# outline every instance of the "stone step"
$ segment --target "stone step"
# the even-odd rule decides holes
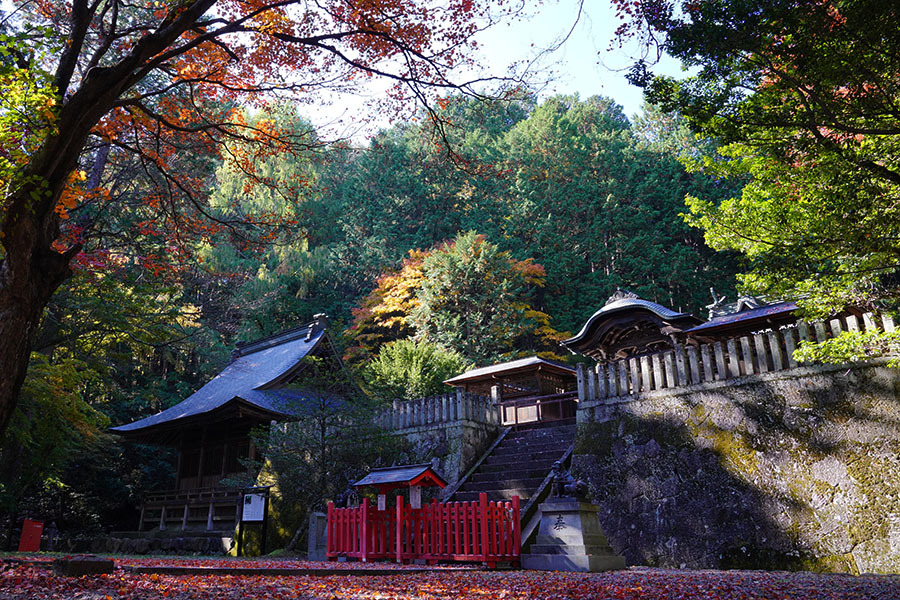
[[[502,489],[514,489],[534,491],[538,488],[543,481],[545,477],[534,477],[536,478],[520,479],[516,480],[503,478],[503,479],[481,482],[466,482],[461,489],[463,491],[486,491]]]
[[[523,439],[538,440],[574,439],[577,431],[576,427],[558,427],[541,430],[513,431],[508,434],[504,441],[523,440]]]
[[[555,450],[553,451],[533,452],[529,451],[519,454],[513,455],[503,455],[495,456],[493,452],[482,464],[485,465],[504,465],[517,464],[519,465],[532,463],[536,461],[544,461],[549,460],[551,464],[560,458],[564,451]]]
[[[504,443],[497,447],[492,454],[494,456],[519,455],[526,452],[536,452],[555,451],[561,454],[564,451],[571,445],[571,442],[566,440],[558,442],[543,442],[531,444],[524,440],[521,440],[516,443]]]
[[[548,473],[547,468],[536,467],[530,464],[526,469],[511,469],[503,471],[499,470],[489,471],[479,471],[473,474],[467,482],[475,483],[508,479],[514,480],[534,478],[539,478],[543,479]]]
[[[488,473],[507,472],[521,470],[523,466],[523,461],[501,461],[494,464],[482,464],[475,473]],[[561,454],[551,456],[542,460],[534,460],[524,461],[529,469],[538,470],[548,473],[553,464],[563,455]]]

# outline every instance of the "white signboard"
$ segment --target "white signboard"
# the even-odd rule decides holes
[[[264,520],[265,506],[265,494],[261,493],[253,493],[244,495],[243,506],[242,521],[249,522],[260,522]]]
[[[410,507],[414,509],[421,509],[421,486],[411,486],[409,492],[410,503]]]
[[[377,511],[386,511],[386,494],[379,494],[377,497]]]

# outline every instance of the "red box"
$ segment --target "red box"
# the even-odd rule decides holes
[[[40,551],[40,546],[44,523],[41,521],[37,521],[29,519],[24,519],[22,529],[18,551],[21,552],[36,552]]]

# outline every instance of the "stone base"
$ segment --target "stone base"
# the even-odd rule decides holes
[[[614,555],[558,554],[527,554],[522,556],[522,569],[535,570],[581,572],[598,572],[624,569],[626,565],[623,557]]]
[[[624,557],[616,555],[609,545],[597,518],[598,507],[572,498],[554,498],[540,505],[541,517],[536,543],[531,548],[531,553],[522,555],[522,567],[528,569],[585,572],[597,572],[626,568]]]
[[[77,577],[86,575],[105,574],[112,573],[114,569],[114,564],[113,560],[89,556],[64,559],[57,559],[53,561],[52,566],[54,572],[58,575],[72,577]]]

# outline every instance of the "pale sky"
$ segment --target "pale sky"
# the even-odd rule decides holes
[[[540,93],[542,98],[555,94],[579,93],[583,99],[597,94],[610,97],[623,106],[625,114],[630,117],[641,110],[643,92],[625,80],[625,73],[639,51],[636,47],[621,49],[614,43],[614,31],[619,24],[608,0],[585,0],[580,19],[578,14],[579,0],[546,0],[540,4],[535,0],[527,0],[531,17],[526,21],[495,27],[480,39],[488,64],[499,71],[511,62],[529,58],[546,48],[555,47],[572,29],[572,34],[558,49],[543,60],[541,65],[556,70],[556,80]],[[677,61],[668,58],[661,63],[662,70],[671,75],[680,74],[680,67]]]
[[[640,50],[635,46],[619,49],[614,39],[614,32],[619,23],[608,0],[585,0],[579,16],[579,0],[522,0],[527,4],[522,17],[514,22],[494,26],[478,37],[481,55],[478,59],[491,75],[504,75],[511,63],[531,60],[547,49],[555,50],[544,54],[534,66],[536,81],[543,81],[552,73],[554,78],[539,89],[539,98],[543,99],[556,94],[579,94],[581,98],[599,95],[610,97],[623,107],[624,113],[630,118],[641,111],[643,103],[642,90],[626,82],[625,74]],[[335,98],[330,106],[317,106],[311,115],[303,106],[299,111],[318,125],[329,124],[338,135],[350,137],[359,143],[373,130],[389,125],[386,119],[361,122],[362,117],[372,112],[364,107],[365,96]],[[676,76],[681,73],[680,63],[665,56],[654,71]],[[374,85],[369,98],[378,96],[381,88]]]
[[[555,74],[553,80],[538,90],[541,100],[551,95],[578,93],[583,99],[597,94],[610,97],[623,106],[625,114],[630,117],[642,110],[642,91],[626,82],[624,75],[638,48],[612,49],[615,28],[619,25],[608,0],[585,0],[579,18],[579,0],[521,0],[525,5],[522,17],[515,22],[494,26],[478,38],[482,55],[478,60],[493,75],[504,75],[510,63],[530,60],[548,48],[557,48],[543,56],[535,66],[535,81],[546,80],[550,70]],[[299,106],[300,112],[318,126],[329,124],[339,136],[349,136],[360,142],[366,132],[389,124],[376,118],[363,125],[367,111],[363,97],[333,97],[329,101],[320,96],[316,102]],[[669,59],[662,61],[660,70],[676,76],[681,70],[676,60]],[[379,96],[384,86],[375,85],[369,93],[369,99]],[[11,0],[0,0],[0,10],[10,10]],[[560,45],[571,29],[571,35]]]

